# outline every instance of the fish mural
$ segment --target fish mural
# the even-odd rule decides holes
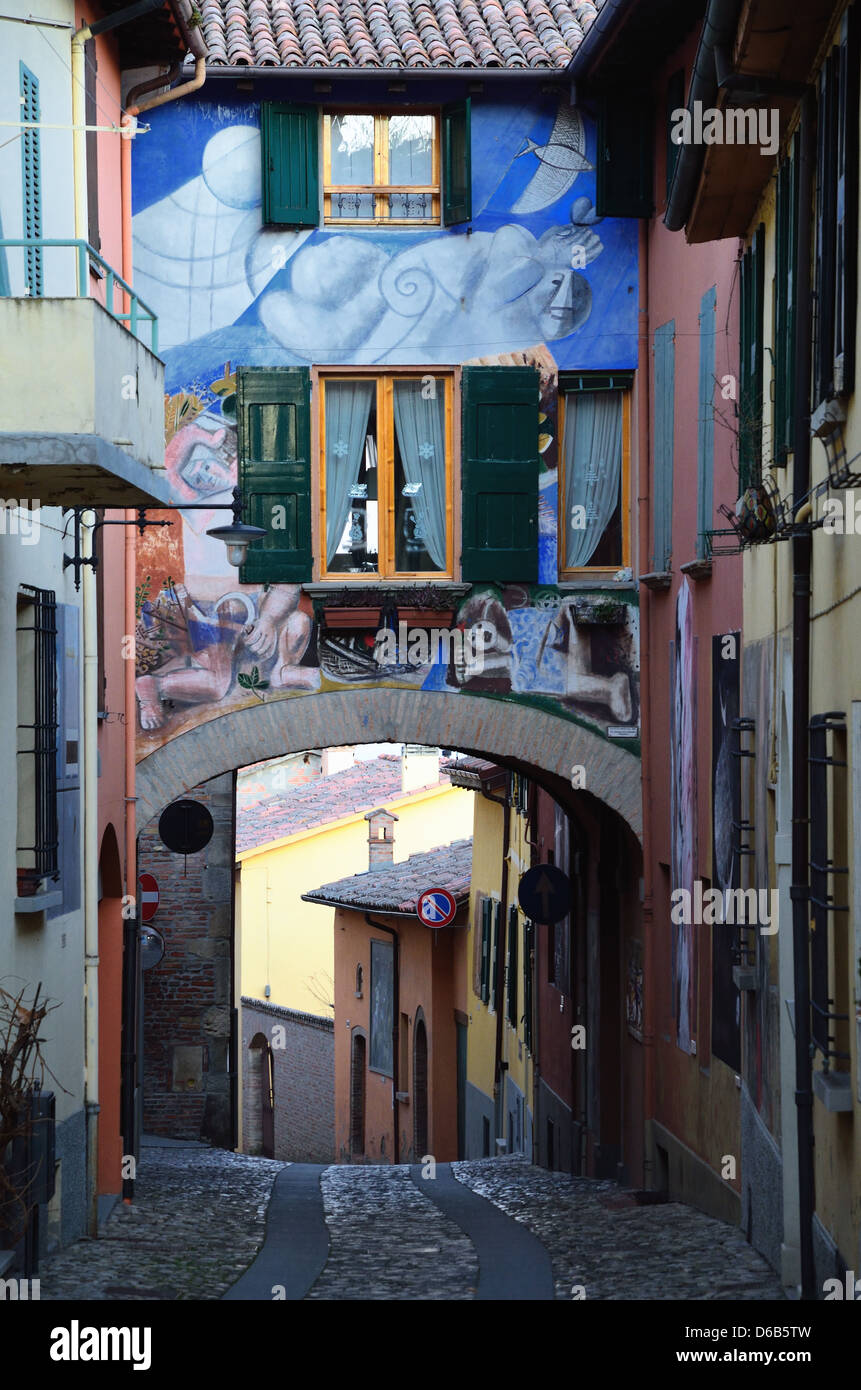
[[[536,212],[548,207],[567,194],[580,172],[594,169],[593,164],[586,158],[586,133],[582,117],[575,107],[560,105],[550,136],[543,145],[527,136],[524,149],[515,157],[520,158],[533,153],[539,161],[539,167],[512,208],[513,214],[522,215]]]

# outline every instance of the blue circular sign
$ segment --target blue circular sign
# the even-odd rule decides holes
[[[456,914],[457,906],[454,896],[446,889],[426,889],[419,895],[416,911],[420,921],[427,927],[436,928],[447,926],[453,919]]]
[[[533,921],[548,924],[560,921],[571,909],[571,883],[567,875],[555,865],[536,865],[521,877],[518,893],[518,901],[525,915]]]

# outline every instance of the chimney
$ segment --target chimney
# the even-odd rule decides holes
[[[439,760],[440,749],[411,744],[405,744],[402,758],[402,790],[405,793],[440,782]]]
[[[394,834],[394,823],[399,817],[381,808],[365,814],[364,818],[369,824],[368,842],[369,850],[369,870],[372,871],[393,863]]]

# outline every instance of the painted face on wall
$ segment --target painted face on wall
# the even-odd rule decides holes
[[[186,501],[206,499],[230,490],[235,482],[237,448],[235,427],[204,413],[186,424],[175,434],[166,447],[165,460],[168,476],[174,495]]]

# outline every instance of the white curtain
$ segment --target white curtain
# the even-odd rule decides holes
[[[622,463],[622,399],[620,391],[570,393],[566,398],[563,450],[566,510],[566,567],[571,568],[587,565],[598,546],[618,503]],[[573,513],[575,508],[584,508],[585,520],[582,512]]]
[[[375,387],[374,381],[330,381],[325,386],[325,450],[327,529],[327,563],[331,564],[339,545],[351,506],[350,488],[357,482],[365,444],[368,420]]]
[[[421,381],[395,381],[394,386],[394,417],[405,480],[418,488],[411,499],[422,534],[422,539],[435,566],[442,571],[446,566],[446,492],[445,385],[443,381],[435,381],[435,395],[425,399]]]

